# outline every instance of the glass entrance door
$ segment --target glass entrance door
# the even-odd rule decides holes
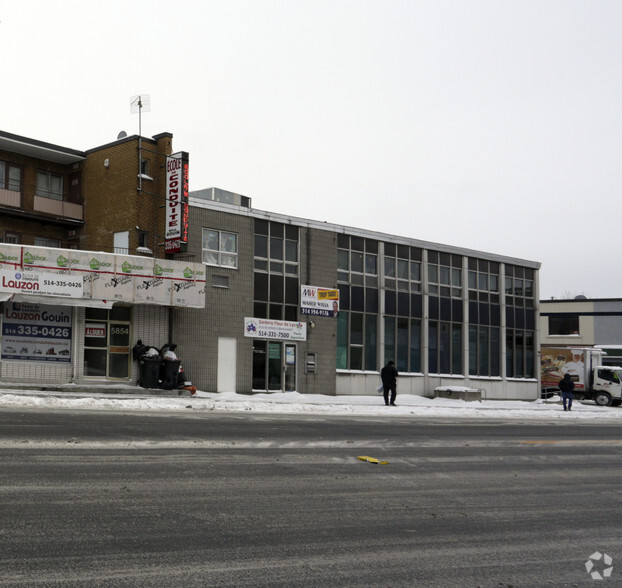
[[[284,374],[284,391],[290,392],[296,390],[296,344],[284,344],[285,351]]]
[[[279,391],[296,391],[296,344],[256,340],[253,343],[253,390],[261,390],[274,392]]]
[[[84,353],[84,375],[88,377],[102,377],[108,379],[130,379],[130,339],[131,309],[127,307],[114,307],[110,310],[102,309],[87,308],[85,312]]]

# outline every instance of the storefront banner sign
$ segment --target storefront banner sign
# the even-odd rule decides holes
[[[245,317],[244,322],[244,336],[255,338],[284,340],[301,341],[306,341],[306,323],[302,322],[295,322]]]
[[[112,259],[113,263],[113,271],[108,274],[108,268],[99,272],[99,277],[93,281],[95,297],[104,299],[131,303],[135,301],[135,287],[137,282],[144,279],[150,279],[153,275],[153,269],[154,259],[136,256],[114,255]]]
[[[0,244],[0,269],[17,269],[21,267],[21,248],[10,245]]]
[[[316,316],[337,317],[339,310],[339,289],[334,289],[317,287],[313,286],[303,285],[301,288],[301,314]]]
[[[2,337],[1,356],[2,360],[70,363],[71,351],[72,321],[72,309],[66,306],[5,302],[2,319]]]
[[[138,278],[136,281],[135,294],[135,302],[140,303],[167,305],[171,305],[171,290],[168,281],[174,274],[174,267],[178,262],[171,260],[156,259],[154,264],[151,276]]]
[[[52,296],[63,297],[82,298],[83,294],[83,282],[79,276],[63,275],[27,270],[0,270],[0,291],[18,294],[30,294],[42,296]]]
[[[202,263],[113,254],[99,252],[0,244],[0,271],[8,272],[3,289],[0,274],[0,294],[53,296],[82,299],[82,306],[91,299],[95,305],[119,302],[152,304],[170,306],[188,306],[200,308],[205,307],[205,268]],[[15,278],[17,273],[28,278]]]
[[[167,280],[169,286],[171,298],[171,304],[175,306],[204,307],[205,293],[205,266],[201,263],[178,261],[174,262],[172,275]]]

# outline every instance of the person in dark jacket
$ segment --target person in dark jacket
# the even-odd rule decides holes
[[[395,406],[396,392],[396,388],[398,373],[393,361],[389,361],[386,366],[383,367],[381,371],[381,377],[383,385],[383,389],[385,404],[389,406],[389,390],[391,393],[390,405]]]
[[[563,379],[559,382],[558,386],[561,392],[562,399],[563,403],[564,411],[570,411],[572,406],[573,398],[574,382],[570,374],[566,373]]]

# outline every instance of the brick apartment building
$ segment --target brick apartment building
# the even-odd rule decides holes
[[[66,148],[0,131],[0,237],[2,242],[110,252],[135,252],[139,247],[149,249],[156,256],[164,256],[165,167],[166,156],[172,154],[172,134],[163,133],[152,138],[124,136],[111,143],[84,151]]]
[[[83,152],[0,131],[0,271],[3,280],[0,295],[3,313],[0,377],[6,381],[71,382],[101,380],[136,382],[140,374],[131,356],[131,348],[139,338],[158,348],[169,340],[170,309],[178,305],[205,304],[199,278],[203,273],[203,265],[174,259],[180,255],[165,255],[165,243],[174,244],[174,239],[166,239],[170,195],[167,165],[172,155],[172,135],[166,132],[151,138],[120,135],[116,141]],[[34,294],[33,287],[46,291],[44,296]]]

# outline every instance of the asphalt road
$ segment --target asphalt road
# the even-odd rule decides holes
[[[0,410],[0,586],[171,586],[368,586],[485,587],[622,585],[621,434],[617,425],[591,425],[386,418],[363,418],[197,413],[136,413]],[[386,466],[363,462],[357,456],[369,456],[388,461]],[[585,567],[590,560],[592,573],[611,576],[595,583]],[[596,560],[595,553],[608,554],[613,563]]]

